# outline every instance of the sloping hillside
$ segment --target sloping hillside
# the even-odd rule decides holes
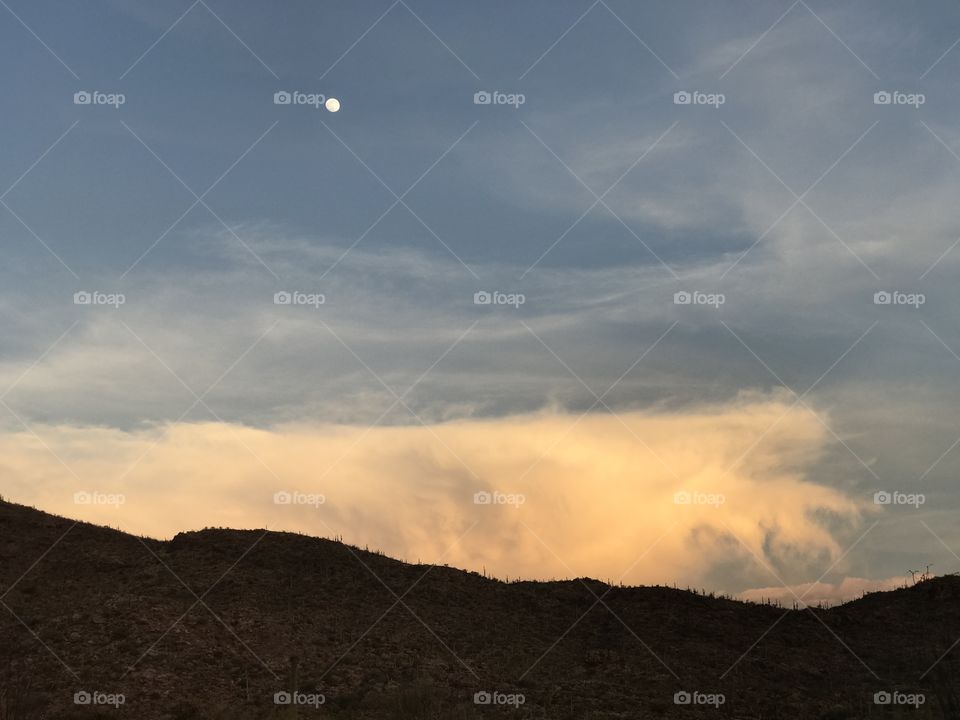
[[[142,719],[313,717],[352,718],[539,718],[587,720],[605,718],[929,718],[960,717],[960,646],[921,679],[921,675],[960,638],[960,577],[937,578],[908,589],[878,594],[829,610],[794,611],[711,598],[665,587],[613,588],[596,581],[504,583],[450,568],[406,564],[329,540],[265,531],[208,530],[181,534],[168,542],[144,539],[0,501],[0,719],[127,717]],[[891,693],[891,705],[876,704],[877,692]]]

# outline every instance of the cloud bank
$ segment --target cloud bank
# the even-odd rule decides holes
[[[725,568],[724,589],[734,591],[771,581],[772,573],[822,571],[843,551],[833,532],[859,523],[864,503],[807,476],[827,442],[823,426],[807,412],[792,409],[784,396],[743,396],[733,402],[686,411],[575,415],[555,412],[417,426],[372,427],[298,424],[259,429],[224,423],[179,424],[134,431],[86,427],[49,426],[0,436],[0,477],[14,499],[67,515],[159,537],[211,525],[297,531],[325,536],[342,535],[347,542],[380,549],[410,561],[443,562],[504,577],[549,578],[588,576],[634,584],[716,582],[715,568]]]

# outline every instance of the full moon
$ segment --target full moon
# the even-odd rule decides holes
[[[330,97],[325,102],[325,107],[329,112],[334,113],[338,112],[341,106],[340,101],[336,98]]]

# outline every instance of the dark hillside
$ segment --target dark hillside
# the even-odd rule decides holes
[[[960,577],[937,578],[903,590],[875,594],[830,610],[788,611],[657,587],[613,588],[596,581],[504,583],[450,568],[406,564],[333,541],[285,533],[217,529],[180,534],[168,543],[145,539],[0,502],[0,719],[128,717],[142,719],[313,717],[344,718],[542,718],[578,720],[624,718],[931,718],[958,717],[958,647],[921,680],[921,675],[960,638]],[[875,692],[923,693],[922,706],[876,705]],[[675,692],[723,694],[723,704],[675,704]],[[298,705],[275,705],[275,693],[296,690]],[[477,692],[500,693],[490,705],[475,703]],[[90,705],[74,703],[77,692],[91,692]],[[117,708],[108,703],[119,693],[125,702]]]

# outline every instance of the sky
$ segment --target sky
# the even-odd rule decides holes
[[[834,600],[904,583],[910,569],[959,570],[960,332],[956,314],[960,232],[960,106],[954,81],[960,68],[960,6],[945,2],[723,2],[633,3],[622,0],[454,3],[425,0],[258,3],[214,0],[82,4],[4,0],[0,9],[0,79],[6,100],[0,120],[0,491],[6,499],[160,538],[207,526],[264,527],[342,538],[410,561],[443,562],[505,578],[595,577],[615,582],[703,587],[737,595]]]

